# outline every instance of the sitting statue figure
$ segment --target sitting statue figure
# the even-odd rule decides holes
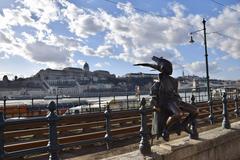
[[[182,101],[180,96],[178,93],[178,84],[177,80],[170,76],[173,70],[171,62],[161,57],[160,58],[153,56],[152,60],[156,62],[156,64],[152,64],[146,63],[134,64],[138,66],[143,66],[150,67],[160,72],[158,81],[154,82],[153,86],[151,88],[150,94],[152,97],[151,101],[151,105],[154,109],[152,125],[152,135],[158,138],[162,136],[165,141],[169,141],[169,133],[177,133],[179,136],[182,130],[188,133],[192,139],[198,139],[198,134],[196,126],[196,118],[198,114],[198,110],[195,106]],[[183,112],[187,112],[189,114],[186,116],[184,116]]]

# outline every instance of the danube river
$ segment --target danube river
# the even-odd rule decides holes
[[[33,103],[33,107],[36,106],[42,106],[46,105],[51,102],[49,101],[55,101],[56,103],[56,97],[54,100],[54,98],[52,99],[33,99],[33,102],[31,99],[27,100],[7,100],[6,103],[7,106],[12,105],[25,105],[32,106]],[[131,95],[127,96],[122,96],[100,97],[100,102],[101,104],[105,104],[110,101],[115,99],[116,100],[123,101],[128,99],[130,101],[135,101],[140,99],[143,97],[147,98],[145,99],[150,99],[150,96],[148,95],[134,96],[136,95]],[[66,103],[70,104],[71,103],[74,105],[79,104],[79,98],[59,98],[58,101],[59,104]],[[194,94],[196,100],[195,100],[196,102],[203,101],[207,101],[207,97],[206,92],[200,92]],[[91,104],[99,104],[99,97],[91,97],[89,98],[80,98],[80,102],[87,102]],[[192,94],[191,92],[186,92],[188,93],[180,93],[180,97],[181,96],[183,101],[190,102],[191,102],[191,98]],[[3,106],[3,101],[4,100],[0,101],[0,106]]]

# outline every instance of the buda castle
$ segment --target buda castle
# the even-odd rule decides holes
[[[41,97],[57,95],[62,96],[70,96],[72,97],[94,95],[96,96],[100,93],[106,93],[119,92],[134,91],[136,86],[140,86],[144,89],[150,86],[154,78],[150,76],[140,78],[143,80],[135,80],[139,78],[129,75],[122,77],[117,77],[113,74],[111,74],[107,71],[103,70],[90,71],[89,63],[85,63],[83,68],[78,68],[68,67],[61,70],[51,69],[43,69],[41,70],[33,76],[28,78],[19,78],[15,76],[15,80],[9,80],[6,74],[0,82],[0,97],[6,96],[11,97],[18,98],[22,98]]]

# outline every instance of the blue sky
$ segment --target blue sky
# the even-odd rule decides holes
[[[6,74],[10,77],[16,76],[23,77],[27,77],[33,75],[41,69],[49,68],[60,69],[67,67],[82,67],[85,62],[89,62],[90,70],[107,70],[116,75],[123,75],[127,73],[134,72],[156,73],[147,68],[135,67],[132,64],[143,62],[151,62],[151,56],[162,56],[172,61],[174,68],[173,77],[181,76],[184,70],[185,75],[193,75],[205,76],[205,62],[203,40],[203,32],[201,31],[193,35],[195,43],[191,44],[188,42],[190,38],[189,33],[203,28],[201,19],[206,18],[207,35],[209,62],[210,78],[225,79],[235,80],[240,79],[240,2],[237,0],[205,0],[199,1],[181,0],[177,1],[157,0],[144,1],[140,0],[135,0],[129,1],[123,0],[119,1],[109,0],[40,0],[36,1],[30,0],[5,0],[0,2],[0,77]]]

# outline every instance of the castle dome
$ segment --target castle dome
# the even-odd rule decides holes
[[[89,64],[86,62],[83,67],[84,71],[89,71]]]

